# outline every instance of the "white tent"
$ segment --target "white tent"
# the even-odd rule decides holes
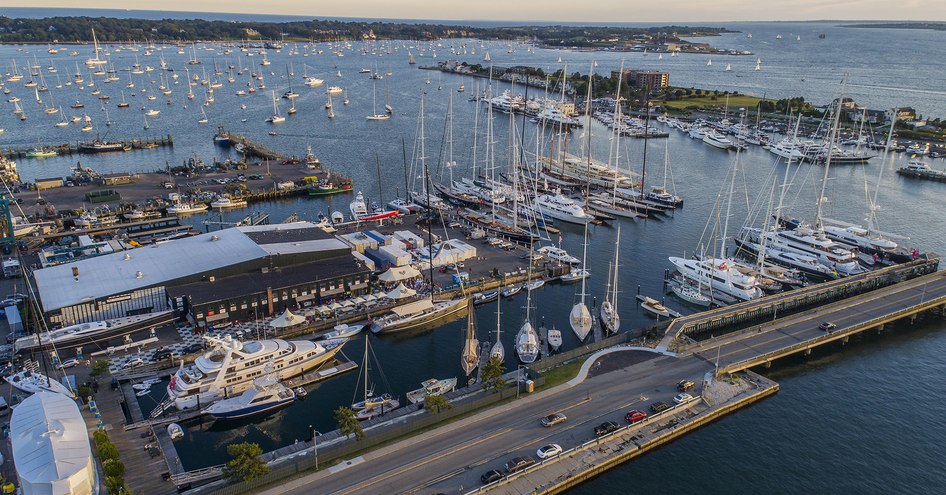
[[[275,328],[287,328],[303,324],[307,321],[304,317],[294,314],[287,308],[284,313],[270,322],[270,327]]]
[[[351,300],[345,300],[341,302],[341,306],[344,307],[348,307],[353,306],[356,304]]]
[[[374,301],[378,299],[378,296],[377,296],[373,294],[368,294],[364,296],[365,301]]]
[[[367,300],[364,298],[365,297],[359,296],[354,298],[350,301],[355,304],[362,304]]]
[[[415,295],[416,291],[412,289],[406,287],[401,283],[396,287],[385,295],[387,298],[396,300],[401,299]]]
[[[333,302],[328,306],[330,310],[336,310],[344,306],[342,306],[342,305],[337,302]]]
[[[331,313],[332,309],[328,306],[324,305],[317,307],[318,312],[321,314],[326,314]]]
[[[57,495],[98,493],[87,427],[75,402],[62,394],[46,392],[40,392],[29,397],[14,409],[11,420],[11,433],[14,462],[22,490],[25,495]]]
[[[401,281],[413,279],[420,276],[421,274],[417,269],[410,265],[392,267],[383,273],[378,277],[379,281],[386,284],[390,284]]]

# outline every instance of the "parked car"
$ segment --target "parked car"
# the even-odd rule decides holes
[[[829,333],[835,329],[837,325],[831,322],[824,322],[820,324],[818,328],[821,330]]]
[[[534,459],[529,456],[517,456],[512,459],[505,464],[505,468],[507,473],[513,473],[521,470],[535,463]]]
[[[639,410],[630,410],[625,416],[625,420],[629,423],[636,423],[641,421],[647,417],[647,413],[643,411]]]
[[[686,392],[693,388],[695,385],[693,381],[687,380],[685,379],[680,381],[677,385],[677,389],[682,392]]]
[[[489,484],[495,482],[499,480],[504,476],[500,471],[496,470],[491,470],[484,473],[481,477],[481,481],[484,485]]]
[[[597,436],[601,436],[606,435],[615,431],[619,429],[620,425],[613,421],[608,421],[599,425],[594,428],[594,434]]]
[[[542,426],[546,427],[550,427],[558,424],[564,422],[567,418],[564,414],[560,413],[555,413],[549,415],[542,418],[541,421]]]
[[[650,409],[652,413],[658,413],[666,410],[670,408],[668,404],[658,401],[651,404]]]
[[[78,364],[78,360],[74,358],[70,358],[63,361],[56,367],[61,370],[73,367],[77,365]]]
[[[158,349],[152,358],[156,361],[164,360],[172,355],[172,349]]]
[[[673,401],[677,404],[681,404],[689,401],[693,399],[693,398],[690,394],[686,393],[681,393],[675,396],[674,395]]]
[[[547,459],[561,454],[563,450],[561,446],[557,444],[550,444],[542,447],[537,450],[537,456],[541,459]]]
[[[182,349],[182,350],[184,354],[188,354],[198,352],[202,350],[203,348],[201,344],[199,343],[195,343],[187,346]]]

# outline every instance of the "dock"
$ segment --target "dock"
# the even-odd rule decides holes
[[[30,156],[38,150],[53,152],[57,155],[69,155],[79,153],[89,153],[86,151],[82,150],[80,145],[84,142],[76,142],[75,144],[69,143],[35,146],[27,148],[9,148],[0,150],[0,156],[19,159],[28,158],[42,158]],[[138,138],[133,138],[114,140],[108,140],[108,144],[121,144],[124,149],[111,151],[108,152],[117,152],[129,150],[150,149],[161,147],[173,147],[173,137],[169,134],[166,136],[160,137]]]
[[[321,381],[357,368],[357,364],[350,360],[340,363],[336,362],[334,366],[328,368],[307,373],[295,378],[289,379],[284,381],[285,386],[293,389]]]
[[[219,129],[217,133],[222,133],[228,136],[232,145],[241,144],[244,148],[244,154],[261,158],[265,160],[275,160],[279,161],[288,160],[289,156],[271,149],[266,146],[252,140],[243,135]]]
[[[917,178],[922,179],[940,182],[946,182],[946,171],[942,171],[930,169],[925,170],[908,168],[905,167],[897,169],[897,174],[907,177]]]

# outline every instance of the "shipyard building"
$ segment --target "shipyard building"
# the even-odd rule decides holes
[[[269,316],[286,308],[319,304],[330,299],[362,294],[367,290],[370,270],[353,256],[349,246],[307,221],[283,224],[235,227],[128,251],[119,252],[37,270],[32,273],[41,305],[51,325],[67,325],[173,309],[177,315],[200,327],[227,320]]]

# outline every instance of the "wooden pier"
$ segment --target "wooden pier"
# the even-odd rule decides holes
[[[243,153],[250,156],[255,156],[267,160],[274,160],[281,161],[290,159],[290,156],[278,152],[266,146],[256,142],[248,138],[243,135],[219,129],[218,134],[229,136],[230,143],[234,145],[239,144],[243,146]]]
[[[55,152],[58,155],[69,155],[79,153],[87,153],[80,148],[81,142],[77,141],[76,143],[69,143],[49,145],[37,146],[26,148],[10,148],[0,150],[0,156],[11,158],[45,158],[29,156],[38,150]],[[173,146],[173,139],[170,133],[165,137],[134,138],[118,140],[109,140],[108,143],[113,144],[121,144],[123,148],[130,150],[135,149],[149,149],[168,146]],[[113,151],[126,151],[124,149]]]

